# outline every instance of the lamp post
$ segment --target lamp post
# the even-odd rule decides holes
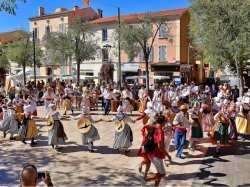
[[[109,52],[112,47],[111,45],[107,44],[106,44],[102,47],[105,49],[107,49],[107,62],[109,62]]]
[[[34,77],[35,87],[36,85],[36,56],[35,52],[36,54],[35,47],[35,31],[32,32],[33,44],[33,59],[34,63],[33,61],[34,65],[33,63],[34,67]]]
[[[189,79],[190,71],[191,67],[190,69],[190,48],[193,48],[193,46],[191,46],[190,42],[188,45],[188,72],[187,83],[189,83]]]

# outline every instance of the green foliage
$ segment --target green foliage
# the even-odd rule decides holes
[[[236,72],[240,79],[240,83],[242,90],[244,86],[243,77],[243,69],[246,62],[250,56],[250,24],[249,20],[250,14],[250,0],[222,0],[218,1],[208,0],[190,0],[191,4],[190,9],[191,16],[190,31],[191,37],[194,38],[194,42],[201,46],[202,46],[204,56],[206,61],[209,61],[213,67],[222,69],[229,65],[230,70],[236,67]]]
[[[7,51],[7,57],[9,60],[9,61],[17,63],[18,65],[19,66],[23,68],[24,77],[24,81],[26,79],[25,74],[25,68],[28,66],[32,67],[34,62],[34,53],[32,39],[30,34],[24,31],[22,31],[22,36],[17,40],[13,41],[13,42],[8,44]],[[36,43],[37,45],[35,46],[36,64],[38,66],[40,65],[40,61],[42,57],[43,53],[39,46],[37,42]]]
[[[18,2],[24,2],[25,4],[26,0],[1,0],[0,5],[0,12],[3,11],[5,11],[9,13],[10,14],[16,15],[14,14],[16,14],[15,10],[18,8],[17,3]]]
[[[99,48],[98,49],[97,43],[93,38],[94,33],[93,32],[91,26],[87,22],[87,21],[80,17],[75,17],[74,19],[69,26],[68,31],[65,33],[54,33],[49,36],[44,38],[45,46],[47,50],[50,50],[53,55],[51,59],[53,63],[57,63],[58,64],[63,63],[68,59],[66,58],[71,57],[76,61],[78,66],[77,71],[77,78],[79,83],[80,75],[80,63],[81,63],[86,60],[89,60],[94,58]]]
[[[2,46],[0,44],[0,64],[1,68],[3,65],[4,67],[9,65],[9,62],[6,55],[6,52]]]

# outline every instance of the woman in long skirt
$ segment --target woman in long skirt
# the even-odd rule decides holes
[[[235,122],[236,124],[237,132],[239,135],[239,139],[244,140],[244,136],[246,135],[250,135],[250,109],[249,104],[242,104],[240,107],[240,111],[236,118]]]
[[[83,145],[87,145],[88,147],[89,152],[94,152],[94,148],[93,143],[95,141],[100,140],[100,137],[97,129],[93,124],[98,122],[102,120],[100,119],[96,121],[95,122],[90,114],[90,108],[85,106],[83,106],[82,109],[82,114],[79,115],[71,118],[74,120],[79,120],[78,123],[78,128],[81,134],[81,137]]]
[[[125,153],[127,153],[131,150],[128,149],[132,146],[133,139],[133,135],[132,131],[130,127],[127,123],[130,122],[134,123],[134,121],[125,113],[123,113],[123,109],[122,106],[119,106],[117,110],[118,113],[110,120],[106,121],[109,122],[115,121],[116,126],[115,137],[114,141],[113,148],[117,149],[120,154],[121,149],[122,150],[125,150]]]
[[[194,151],[194,147],[193,144],[195,139],[198,139],[203,138],[203,134],[201,126],[199,120],[199,104],[200,103],[196,102],[193,107],[194,108],[191,108],[188,112],[189,116],[189,120],[192,125],[191,128],[191,137],[190,139],[188,148],[192,151]]]
[[[26,144],[26,140],[27,138],[31,138],[31,144],[29,145],[33,145],[37,144],[34,140],[34,138],[38,136],[38,131],[35,122],[32,118],[33,107],[29,105],[28,105],[24,107],[24,119],[18,133],[21,138],[23,143]]]
[[[216,150],[217,155],[221,146],[229,146],[228,141],[229,143],[229,137],[228,128],[230,124],[230,120],[228,116],[228,107],[229,106],[225,105],[222,107],[222,111],[218,112],[214,117],[215,122],[216,120],[214,127],[213,125],[212,131],[210,137],[211,143],[217,145]]]
[[[57,144],[65,142],[67,139],[66,132],[65,134],[64,128],[60,120],[62,119],[62,117],[57,110],[57,108],[55,104],[51,104],[49,105],[50,111],[46,118],[48,119],[47,128],[48,126],[48,144],[52,146],[53,149],[59,149],[63,148],[58,146],[60,145]]]

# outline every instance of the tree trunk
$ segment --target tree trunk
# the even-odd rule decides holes
[[[148,59],[145,55],[146,70],[146,87],[149,92],[149,64]]]
[[[80,62],[77,62],[77,83],[79,86],[80,82]]]
[[[23,74],[24,84],[25,87],[26,83],[26,74],[25,69],[26,71],[26,66],[27,65],[23,64]]]
[[[242,66],[242,62],[241,62],[236,59],[235,60],[236,67],[237,73],[237,74],[239,81],[239,94],[241,98],[244,94],[244,86],[243,73]]]

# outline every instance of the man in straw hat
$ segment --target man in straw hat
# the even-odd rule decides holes
[[[94,152],[94,149],[93,142],[101,139],[100,138],[97,128],[92,124],[99,122],[103,119],[100,119],[96,121],[95,122],[90,114],[90,110],[89,107],[83,106],[82,109],[82,114],[79,115],[71,118],[71,119],[76,120],[78,120],[78,128],[81,134],[82,141],[83,145],[87,145],[88,147],[89,152]]]
[[[185,143],[186,139],[186,135],[187,129],[189,125],[189,121],[187,117],[187,113],[188,109],[186,105],[181,105],[179,109],[180,109],[180,112],[177,113],[174,119],[173,124],[175,126],[174,143],[175,149],[177,149],[177,152],[176,157],[181,158],[182,158],[181,156]]]
[[[62,117],[57,110],[57,108],[55,104],[50,104],[49,106],[50,110],[49,114],[46,116],[47,120],[48,138],[48,144],[52,146],[53,149],[57,149],[57,150],[62,148],[63,147],[59,147],[58,144],[66,141],[67,139],[67,137],[62,124],[60,120],[62,119]]]

